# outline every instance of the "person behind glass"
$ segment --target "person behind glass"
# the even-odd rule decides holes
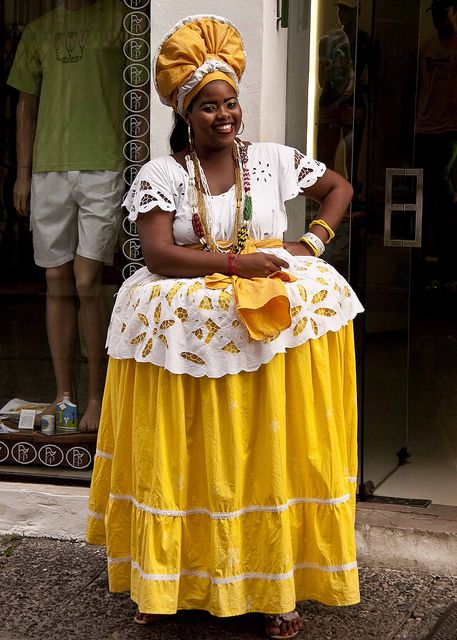
[[[344,142],[346,170],[358,198],[363,186],[359,181],[358,168],[366,116],[366,102],[364,94],[365,88],[363,81],[363,76],[367,69],[370,56],[370,37],[366,32],[358,28],[358,24],[361,7],[359,0],[344,0],[336,4],[338,17],[341,27],[331,31],[321,38],[319,45],[319,84],[322,89],[319,104],[317,150],[318,156],[328,167],[335,168],[336,151],[342,138]]]
[[[138,608],[133,619],[140,624],[154,624],[181,609],[202,609],[221,617],[257,612],[266,614],[266,633],[271,638],[294,637],[302,626],[295,602],[311,597],[331,605],[354,604],[359,598],[353,527],[356,468],[356,399],[352,320],[362,307],[347,282],[330,266],[319,258],[351,202],[352,188],[345,179],[293,148],[278,144],[242,142],[237,136],[243,123],[237,88],[245,66],[245,53],[240,34],[232,23],[218,16],[190,16],[176,25],[165,37],[154,58],[155,85],[162,101],[174,108],[178,122],[172,134],[173,155],[153,159],[140,170],[124,203],[137,225],[146,265],[125,281],[118,293],[108,335],[109,362],[89,505],[87,542],[107,545],[110,590],[129,591]],[[283,242],[287,221],[284,202],[301,194],[321,203],[318,217],[299,241]]]
[[[429,289],[448,287],[455,291],[457,284],[457,272],[454,255],[454,239],[457,232],[456,214],[457,204],[457,184],[454,176],[457,154],[457,0],[433,0],[430,9],[435,31],[421,46],[419,56],[416,126],[416,152],[415,165],[424,169],[424,203],[422,245],[422,253],[424,265],[424,285]]]
[[[122,145],[122,75],[124,63],[122,48],[122,6],[114,0],[66,0],[62,5],[27,25],[20,41],[8,82],[20,91],[17,113],[17,177],[14,187],[14,204],[19,215],[31,215],[35,262],[47,270],[46,325],[56,382],[56,399],[43,413],[53,412],[66,391],[73,389],[73,368],[78,332],[78,310],[88,358],[88,402],[79,424],[80,431],[95,431],[98,426],[106,363],[104,348],[107,320],[102,287],[103,264],[111,264],[121,218],[121,202],[124,191]]]

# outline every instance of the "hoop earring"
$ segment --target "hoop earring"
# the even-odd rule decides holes
[[[190,123],[188,123],[187,134],[188,132],[188,138],[189,150],[192,151],[194,147],[192,135],[192,129]]]
[[[245,124],[244,126],[244,121],[242,121],[241,126],[237,133],[237,135],[239,135],[243,133],[244,132]]]

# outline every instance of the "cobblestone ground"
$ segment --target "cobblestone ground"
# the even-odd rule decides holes
[[[181,612],[168,621],[159,623],[153,627],[142,627],[131,622],[135,607],[126,594],[110,594],[108,590],[104,550],[81,543],[6,536],[0,538],[0,640],[129,640],[144,639],[191,640],[244,638],[250,640],[265,637],[261,615],[251,615],[227,619],[216,619],[203,612]],[[447,577],[411,571],[360,567],[362,602],[356,606],[341,608],[326,607],[314,602],[298,603],[305,627],[298,637],[310,640],[423,640],[447,606],[457,600],[457,577]]]

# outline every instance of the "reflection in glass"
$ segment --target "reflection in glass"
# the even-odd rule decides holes
[[[416,166],[424,167],[424,227],[422,251],[422,281],[426,289],[457,288],[457,270],[454,257],[454,249],[457,230],[457,182],[455,171],[457,156],[457,2],[434,0],[426,18],[428,35],[421,44],[419,53],[416,131]]]
[[[29,271],[24,275],[10,262],[8,277],[19,283],[18,291],[28,277],[30,290],[40,295],[26,305],[32,310],[33,330],[27,329],[23,356],[18,370],[13,372],[9,384],[2,385],[3,403],[16,396],[49,403],[44,413],[53,414],[64,393],[71,392],[72,401],[78,401],[81,431],[97,430],[105,370],[104,346],[107,324],[105,275],[109,274],[112,284],[121,275],[104,266],[113,262],[121,220],[121,202],[125,189],[123,171],[125,166],[123,122],[125,118],[123,69],[125,65],[123,47],[128,36],[122,24],[129,9],[119,0],[73,0],[18,3],[8,0],[8,16],[19,16],[11,7],[17,4],[24,8],[23,24],[5,24],[8,44],[9,60],[4,78],[10,113],[18,116],[9,124],[12,140],[8,147],[8,162],[2,165],[7,168],[9,181],[5,201],[12,228],[32,229],[34,261],[43,271],[30,268],[32,254],[30,244],[23,256],[17,247],[17,263],[27,264]],[[15,309],[8,314],[23,327],[24,309]],[[53,364],[47,363],[46,341]],[[31,211],[31,223],[25,220]]]
[[[356,0],[337,3],[337,17],[341,28],[330,30],[322,36],[319,42],[319,65],[318,76],[321,93],[319,101],[317,148],[317,155],[328,167],[335,169],[338,146],[343,140],[345,155],[345,166],[348,177],[354,187],[356,198],[353,207],[361,205],[358,200],[363,186],[359,178],[359,163],[367,109],[365,96],[368,85],[362,80],[367,71],[371,45],[370,37],[367,32],[359,27],[359,18],[361,7]]]
[[[54,46],[56,53],[56,54],[59,59],[61,51],[64,44],[65,39],[65,35],[63,32],[59,32],[55,34],[54,42]]]

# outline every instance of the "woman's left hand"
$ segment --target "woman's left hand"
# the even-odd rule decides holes
[[[291,255],[298,256],[314,256],[312,251],[306,244],[299,242],[284,242],[284,247]]]

